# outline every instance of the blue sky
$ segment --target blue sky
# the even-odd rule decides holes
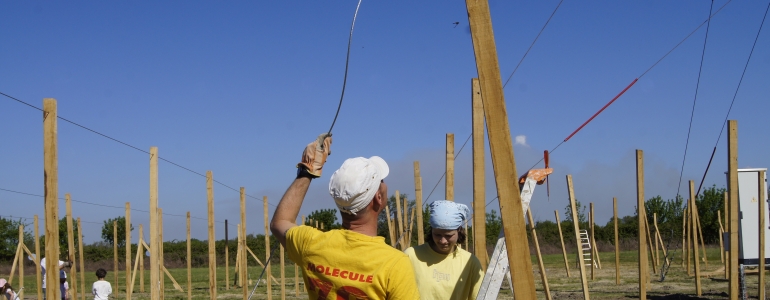
[[[61,116],[145,150],[157,145],[160,156],[201,173],[212,169],[215,179],[235,188],[245,186],[248,194],[275,204],[293,178],[302,147],[331,125],[341,91],[350,23],[357,1],[103,2],[2,1],[0,7],[0,91],[40,107],[44,97],[57,98]],[[470,79],[477,76],[464,1],[363,1],[355,26],[344,102],[335,128],[333,150],[325,177],[314,182],[300,214],[334,206],[327,192],[328,177],[347,157],[380,155],[390,164],[389,193],[399,190],[413,196],[412,161],[421,161],[425,197],[444,171],[445,133],[455,133],[457,151],[471,132]],[[708,17],[709,1],[567,1],[565,0],[504,91],[512,133],[526,142],[514,146],[518,171],[522,173],[648,68]],[[612,217],[611,197],[618,197],[621,216],[635,212],[635,149],[645,150],[646,196],[675,197],[706,30],[705,26],[650,71],[600,116],[552,154],[551,200],[543,189],[536,191],[532,208],[537,220],[552,220],[555,208],[562,214],[567,203],[565,175],[573,174],[577,199],[596,204],[597,223],[603,224]],[[731,2],[711,21],[681,190],[687,194],[686,180],[700,181],[738,83],[767,4],[756,1]],[[137,209],[148,209],[148,155],[59,121],[59,194],[71,193],[74,199],[122,207],[128,201]],[[43,195],[42,125],[40,112],[0,96],[0,188]],[[767,167],[768,80],[770,76],[770,35],[766,27],[760,36],[729,118],[739,121],[739,167]],[[507,79],[557,4],[557,0],[516,2],[491,0],[490,4],[502,78]],[[206,218],[206,179],[161,161],[159,203],[166,213]],[[73,203],[73,210],[84,222],[85,242],[99,241],[102,220],[122,215],[124,210]],[[43,216],[42,198],[0,191],[1,215],[22,217]],[[471,144],[456,156],[456,201],[471,204]],[[216,184],[216,220],[238,224],[238,193]],[[721,139],[705,185],[725,186],[726,132]],[[248,233],[263,233],[262,201],[248,198]],[[169,239],[184,239],[185,218],[166,217],[164,235]],[[487,199],[495,197],[491,163],[487,152]],[[193,221],[193,238],[206,239],[206,220]],[[133,212],[133,224],[149,224],[146,213]],[[428,201],[444,198],[443,181]],[[222,239],[224,225],[217,223],[217,237]],[[714,1],[714,11],[726,2]]]

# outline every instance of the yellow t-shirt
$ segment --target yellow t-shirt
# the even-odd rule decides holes
[[[308,226],[298,226],[287,230],[286,247],[289,257],[303,268],[303,276],[310,299],[350,300],[375,299],[402,299],[407,300],[420,299],[411,263],[405,254],[385,244],[384,237],[373,237],[347,230],[334,230],[323,232]]]
[[[421,299],[453,299],[458,300],[475,299],[480,288],[484,275],[480,262],[475,256],[459,247],[452,253],[446,255],[435,252],[428,243],[404,250],[412,264],[420,293]]]

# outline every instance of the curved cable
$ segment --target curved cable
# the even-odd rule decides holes
[[[350,52],[354,27],[357,16],[362,0],[359,0],[354,14],[349,35],[346,58],[345,68],[343,80],[342,90],[339,103],[332,123],[328,132],[330,135],[336,122],[338,115],[340,111],[344,96],[346,86],[346,82],[348,71]]]

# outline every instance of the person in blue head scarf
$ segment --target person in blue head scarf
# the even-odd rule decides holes
[[[484,274],[479,259],[469,252],[460,247],[467,237],[465,226],[469,220],[470,211],[466,205],[446,200],[436,200],[429,205],[430,215],[429,221],[430,225],[429,229],[430,235],[427,239],[427,243],[404,250],[413,265],[421,299],[475,299],[479,291]]]

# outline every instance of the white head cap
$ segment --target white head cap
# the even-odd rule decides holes
[[[346,160],[339,169],[332,174],[329,185],[329,191],[340,211],[354,215],[369,204],[379,189],[380,182],[389,175],[389,169],[387,163],[381,158],[377,156],[373,156],[368,159],[361,157],[351,158]]]

